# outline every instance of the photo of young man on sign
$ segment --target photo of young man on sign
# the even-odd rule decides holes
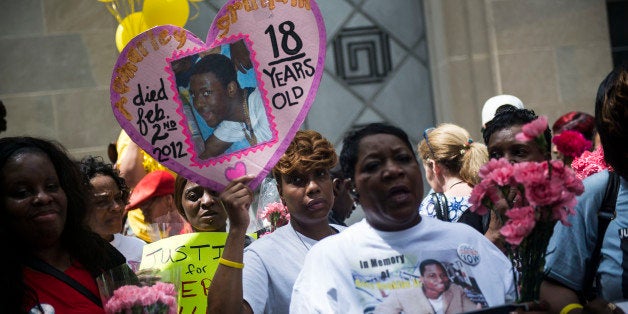
[[[186,115],[195,147],[199,158],[203,160],[231,153],[258,145],[271,139],[272,133],[264,104],[259,90],[246,45],[242,40],[234,43],[220,46],[221,53],[212,53],[216,49],[196,55],[183,58],[172,62],[172,66],[177,82],[180,97],[185,109],[187,104]],[[187,66],[180,67],[180,60],[191,63]],[[248,62],[241,62],[242,54],[248,58]],[[249,73],[238,78],[238,71]],[[226,54],[238,60],[237,65]]]

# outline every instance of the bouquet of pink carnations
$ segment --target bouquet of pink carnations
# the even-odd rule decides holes
[[[273,232],[277,228],[287,224],[290,219],[290,215],[288,211],[286,206],[279,202],[273,202],[266,205],[262,211],[258,212],[258,218],[268,221],[270,224],[269,231],[261,235],[264,235]]]
[[[569,167],[565,167],[562,161],[526,162],[511,164],[507,159],[493,159],[481,168],[479,175],[483,180],[472,190],[470,201],[474,206],[470,209],[481,215],[490,212],[502,222],[500,233],[504,238],[507,253],[513,264],[520,294],[518,298],[520,302],[537,300],[542,279],[547,247],[556,221],[569,225],[567,217],[574,214],[574,207],[577,201],[576,196],[583,193],[584,187],[581,181]],[[542,131],[528,132],[527,139],[543,136]],[[540,123],[535,129],[544,131],[547,126],[546,120],[543,128]],[[518,135],[518,140],[525,140],[522,136]],[[529,130],[523,126],[522,131]]]
[[[127,285],[120,287],[113,292],[113,296],[105,303],[104,308],[106,313],[110,313],[121,314],[125,313],[152,314],[177,314],[177,296],[174,285],[170,283],[157,282],[150,286],[145,286]]]
[[[160,270],[153,269],[143,270],[136,274],[125,264],[105,271],[99,276],[96,279],[103,303],[105,312],[109,314],[125,314],[129,313],[148,314],[176,314],[178,310],[177,307],[177,289],[174,283],[178,283],[180,270],[176,268]]]

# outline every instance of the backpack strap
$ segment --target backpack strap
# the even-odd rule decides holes
[[[48,274],[54,277],[68,285],[76,290],[98,306],[102,308],[103,307],[101,299],[80,283],[74,279],[63,272],[52,266],[42,260],[34,257],[26,260],[25,263],[27,266],[37,271]]]
[[[590,259],[589,260],[586,265],[585,274],[583,283],[582,298],[585,300],[591,300],[596,297],[595,280],[597,272],[601,259],[601,249],[605,234],[610,221],[616,217],[616,212],[615,210],[618,192],[620,185],[620,176],[614,172],[609,171],[609,178],[603,200],[598,212],[598,227],[596,243]]]
[[[437,218],[440,220],[449,222],[449,213],[448,202],[446,197],[443,193],[435,192],[436,193],[432,193],[432,200],[436,214]]]

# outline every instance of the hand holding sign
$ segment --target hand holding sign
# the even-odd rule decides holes
[[[111,100],[114,113],[119,123],[138,145],[157,160],[172,170],[200,184],[221,191],[233,178],[245,175],[254,175],[249,187],[258,186],[285,150],[306,116],[313,101],[322,75],[325,51],[325,31],[320,11],[314,1],[264,2],[230,0],[220,11],[210,29],[206,44],[185,29],[170,25],[154,27],[132,39],[122,52],[113,71],[111,86]],[[249,72],[249,78],[241,77],[244,72]]]
[[[222,205],[229,216],[230,228],[239,228],[245,232],[250,224],[249,208],[253,200],[253,192],[245,184],[253,178],[244,176],[236,179],[230,182],[225,189],[219,196],[222,202]]]

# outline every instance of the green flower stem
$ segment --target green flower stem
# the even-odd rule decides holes
[[[554,228],[555,222],[549,221],[538,221],[531,234],[523,240],[519,246],[513,249],[509,247],[509,256],[513,262],[513,265],[518,268],[519,278],[518,285],[520,290],[517,298],[519,302],[526,302],[535,301],[539,299],[540,286],[544,276],[544,266],[547,247]]]

